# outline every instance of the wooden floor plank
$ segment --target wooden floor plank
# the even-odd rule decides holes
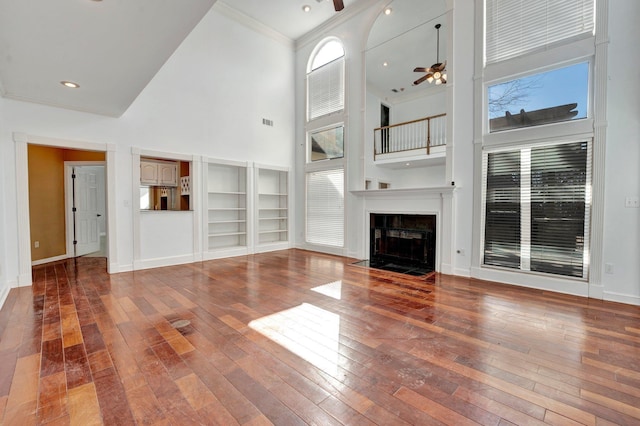
[[[104,258],[81,258],[33,267],[33,287],[12,289],[0,313],[0,424],[67,425],[163,425],[204,424],[223,425],[338,424],[431,425],[449,424],[518,425],[526,424],[589,425],[633,424],[640,422],[640,368],[637,356],[640,343],[640,307],[438,274],[416,277],[354,266],[352,259],[293,249],[164,268],[108,275]]]

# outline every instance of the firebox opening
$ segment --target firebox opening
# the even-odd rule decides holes
[[[370,267],[415,275],[423,275],[435,270],[436,246],[436,215],[398,214],[388,214],[370,213],[370,257],[368,263]]]

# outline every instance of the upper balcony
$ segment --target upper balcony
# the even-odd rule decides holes
[[[403,167],[409,162],[414,166],[434,164],[444,164],[446,156],[446,127],[447,123],[446,114],[436,115],[374,129],[374,164],[393,168]]]

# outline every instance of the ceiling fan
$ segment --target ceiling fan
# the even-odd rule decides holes
[[[413,86],[418,85],[426,80],[430,83],[434,81],[436,85],[446,83],[446,75],[445,70],[446,64],[446,60],[440,64],[439,57],[439,30],[442,24],[436,24],[435,27],[437,31],[437,62],[428,68],[420,67],[416,67],[413,72],[425,72],[426,74],[420,78],[413,82]]]
[[[333,0],[335,11],[338,12],[344,9],[344,5],[343,0]]]

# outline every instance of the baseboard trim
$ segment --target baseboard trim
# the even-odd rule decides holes
[[[619,293],[604,291],[603,295],[603,299],[607,301],[622,303],[627,304],[640,306],[640,296],[631,295]]]
[[[195,262],[194,255],[184,255],[182,256],[177,256],[171,257],[150,259],[135,261],[133,265],[133,270],[140,270],[163,267],[179,265],[193,263]]]
[[[472,277],[471,276],[471,274],[470,269],[460,268],[456,268],[454,270],[454,274],[452,275],[468,278]]]
[[[47,263],[63,260],[67,259],[69,257],[65,254],[61,255],[43,259],[32,261],[30,265],[35,266],[41,265]]]
[[[10,288],[7,282],[5,285],[1,290],[0,288],[0,308],[1,310],[8,296]]]

